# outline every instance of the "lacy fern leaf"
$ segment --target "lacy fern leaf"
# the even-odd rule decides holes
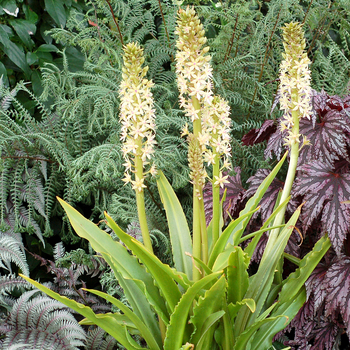
[[[15,341],[17,345],[26,345],[28,349],[34,349],[39,348],[45,350],[78,350],[80,346],[84,345],[85,335],[84,331],[71,314],[67,311],[64,305],[46,296],[38,295],[38,290],[34,290],[25,293],[16,301],[8,317],[6,324],[6,337],[2,345],[2,349],[8,349]]]

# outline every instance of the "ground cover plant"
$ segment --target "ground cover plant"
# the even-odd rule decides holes
[[[53,245],[62,238],[66,243],[77,240],[66,220],[62,221],[62,212],[54,197],[59,195],[97,223],[105,208],[124,229],[132,222],[128,230],[134,237],[140,237],[141,233],[136,213],[132,208],[136,206],[136,193],[120,181],[123,175],[119,124],[115,117],[119,112],[118,88],[121,80],[122,44],[137,40],[145,49],[145,62],[150,68],[146,76],[155,82],[152,91],[156,100],[157,132],[156,137],[158,144],[153,155],[158,168],[163,170],[178,195],[188,220],[192,216],[190,187],[187,182],[189,172],[186,159],[187,145],[178,135],[186,120],[177,102],[178,94],[175,79],[175,21],[178,5],[170,2],[146,1],[121,2],[117,1],[88,1],[89,12],[85,13],[71,11],[66,28],[57,28],[50,34],[64,46],[78,48],[86,58],[84,71],[75,71],[68,56],[63,55],[63,65],[49,64],[43,70],[44,95],[40,98],[32,94],[31,103],[37,112],[34,117],[21,105],[23,91],[28,96],[27,85],[18,85],[13,91],[2,88],[1,135],[2,152],[1,183],[2,240],[4,248],[1,257],[7,269],[14,263],[24,272],[26,267],[34,278],[42,278],[46,274],[27,253],[28,267],[22,245],[52,261]],[[264,142],[246,148],[240,141],[241,136],[253,127],[258,128],[268,118],[278,85],[277,72],[281,59],[282,48],[279,28],[286,22],[297,20],[303,23],[309,56],[312,61],[312,86],[319,91],[323,88],[331,95],[345,93],[348,80],[348,3],[343,1],[312,1],[308,4],[294,1],[272,1],[259,4],[243,2],[217,4],[203,2],[196,7],[201,17],[211,48],[215,91],[229,101],[233,128],[231,135],[232,162],[235,166],[237,184],[229,184],[227,198],[231,187],[233,194],[224,204],[224,218],[236,217],[254,191],[253,185],[245,196],[244,186],[237,186],[240,174],[244,182],[259,168],[271,168],[271,163],[263,158]],[[171,262],[165,218],[155,182],[150,178],[145,181],[145,197],[152,242],[156,254],[164,262]],[[340,318],[338,324],[321,322],[332,331],[330,341],[323,342],[323,347],[337,346],[345,325]],[[112,273],[105,273],[110,294],[117,287]],[[56,102],[52,111],[46,108],[45,96],[53,96]],[[312,245],[306,236],[300,257],[307,253]],[[255,179],[255,190],[268,171],[263,169]],[[288,252],[297,255],[300,249],[296,244],[287,244]],[[278,186],[269,189],[271,196],[278,191]],[[295,232],[291,237],[290,243],[298,241]],[[276,119],[281,115],[275,107],[273,115]],[[265,198],[262,209],[272,202]],[[327,335],[321,326],[318,332]],[[259,252],[263,251],[263,244],[259,245]],[[313,345],[313,339],[305,347]]]
[[[227,180],[222,172],[230,166],[227,160],[230,151],[229,140],[229,110],[227,102],[212,92],[211,69],[203,27],[193,9],[179,10],[176,70],[181,104],[193,125],[184,127],[183,135],[187,135],[190,178],[193,188],[193,213],[192,240],[185,215],[175,194],[162,172],[157,173],[157,185],[167,215],[175,269],[163,264],[154,254],[147,223],[144,199],[144,179],[150,174],[155,175],[157,171],[152,161],[155,138],[153,99],[150,89],[153,84],[145,77],[149,67],[143,67],[143,51],[138,44],[131,43],[125,46],[123,74],[120,91],[123,151],[126,169],[124,182],[131,184],[136,193],[137,206],[143,241],[143,245],[122,231],[109,215],[105,213],[107,223],[121,241],[132,251],[131,256],[120,242],[116,241],[64,201],[60,201],[77,233],[88,240],[110,265],[130,304],[131,309],[112,296],[96,290],[89,291],[106,299],[122,311],[111,314],[95,314],[90,307],[60,295],[24,275],[22,277],[49,295],[85,316],[81,323],[98,325],[128,349],[138,349],[140,344],[130,335],[136,332],[150,348],[155,349],[210,349],[269,349],[272,345],[273,337],[292,320],[306,299],[304,283],[330,246],[330,240],[324,235],[304,258],[297,261],[297,269],[286,278],[282,277],[283,252],[300,213],[300,206],[285,225],[284,216],[295,174],[301,142],[299,131],[299,120],[308,116],[310,109],[310,74],[301,25],[295,22],[284,26],[284,45],[286,53],[281,68],[281,94],[285,99],[282,107],[284,111],[285,141],[291,151],[286,181],[281,195],[276,198],[275,209],[260,229],[242,238],[250,218],[257,209],[257,205],[286,158],[286,154],[259,187],[238,218],[222,230],[220,203],[220,189]],[[212,220],[207,228],[204,209],[203,192],[206,176],[204,162],[212,166]],[[266,230],[271,232],[257,272],[250,277],[247,271],[250,259],[261,236]],[[244,250],[237,245],[252,237],[252,241]]]

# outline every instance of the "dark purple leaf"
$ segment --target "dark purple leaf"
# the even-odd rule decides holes
[[[349,108],[350,107],[350,103],[349,95],[347,96],[343,99],[341,97],[334,95],[335,96],[330,96],[327,102],[327,104],[330,109],[334,109],[339,111],[343,111]]]
[[[287,342],[284,344],[289,346],[296,347],[293,349],[299,349],[307,350],[311,348],[309,341],[311,337],[312,332],[315,327],[316,323],[314,316],[314,306],[313,299],[309,298],[307,301],[299,311],[295,318],[291,322],[286,331],[291,331],[294,327],[294,339]]]
[[[270,185],[264,195],[259,204],[260,208],[258,212],[253,215],[256,217],[257,213],[261,213],[262,220],[263,222],[272,214],[278,194],[283,188],[284,182],[280,181],[279,179],[275,178]],[[269,175],[271,171],[266,169],[259,169],[256,174],[248,179],[247,181],[250,185],[244,196],[246,198],[253,196],[258,188],[265,178]],[[296,201],[290,201],[287,208],[289,212],[294,212],[296,208]]]
[[[317,92],[313,89],[313,107],[318,116],[322,118],[327,112],[331,110],[335,110],[343,113],[344,117],[346,115],[348,111],[347,111],[350,107],[350,94],[342,98],[336,95],[330,96],[323,90],[321,92]]]
[[[296,185],[292,195],[297,196],[303,196],[303,200],[305,204],[302,209],[301,219],[303,224],[303,229],[306,231],[316,217],[317,218],[321,213],[321,218],[323,231],[328,232],[330,238],[334,249],[339,255],[342,250],[344,242],[350,229],[350,207],[342,202],[350,199],[350,173],[337,173],[330,164],[325,161],[314,161],[299,168],[301,171],[296,181]]]
[[[223,204],[223,214],[224,222],[227,223],[230,219],[230,217],[234,217],[235,213],[239,212],[241,201],[245,192],[245,190],[242,185],[241,178],[241,169],[237,166],[233,171],[237,174],[230,176],[226,179],[230,182],[225,184],[224,183],[224,188],[220,188],[220,198],[221,200],[226,188],[227,191],[225,200]],[[212,187],[211,183],[207,183],[204,188],[203,195],[204,207],[206,215],[206,220],[208,226],[212,218]],[[222,175],[228,175],[226,173]]]
[[[334,349],[334,344],[336,337],[339,332],[339,327],[337,323],[332,322],[332,319],[322,317],[320,322],[317,328],[313,330],[314,343],[310,350],[330,350]]]
[[[334,168],[335,172],[340,174],[349,173],[350,171],[350,163],[345,159],[338,159],[340,160],[335,160],[334,164]]]
[[[326,274],[325,278],[325,282],[329,286],[327,291],[325,307],[325,316],[333,315],[339,311],[347,328],[347,335],[350,336],[350,258],[345,256],[341,256],[331,265]]]
[[[328,160],[336,159],[335,154],[347,158],[346,145],[350,143],[350,126],[350,95],[342,99],[337,96],[330,96],[323,91],[319,93],[313,90],[313,97],[312,99],[314,112],[310,119],[303,118],[300,122],[300,134],[307,136],[311,142],[311,146],[304,147],[301,151],[299,162],[301,164],[312,159],[320,159],[320,157],[328,157]],[[264,154],[266,159],[268,158],[272,159],[272,152],[280,159],[284,146],[284,136],[277,127],[276,132],[269,137],[267,147]],[[251,136],[257,135],[255,131]]]
[[[348,139],[346,132],[350,132],[350,129],[347,121],[344,117],[342,113],[337,110],[330,110],[313,126],[311,121],[305,118],[300,119],[300,134],[305,135],[312,145],[303,147],[301,150],[299,158],[299,164],[303,164],[311,160],[319,160],[323,159],[330,162],[339,157],[348,158],[346,146]]]
[[[268,240],[268,236],[265,232],[261,237],[255,249],[251,259],[252,262],[260,262],[264,252]],[[258,227],[257,230],[259,229]]]
[[[311,275],[308,279],[305,284],[307,293],[307,297],[308,299],[312,297],[313,301],[314,312],[316,313],[322,306],[323,308],[325,298],[327,293],[327,289],[328,287],[327,282],[324,282],[327,271],[328,271],[329,265],[324,264],[320,263],[314,270]]]
[[[285,149],[284,143],[285,143],[284,139],[286,135],[284,135],[286,134],[281,132],[279,128],[277,128],[276,133],[272,134],[268,141],[267,146],[264,152],[265,159],[271,158],[269,159],[273,159],[272,153],[276,154],[277,159],[281,159],[282,153]]]
[[[320,92],[315,92],[313,89],[313,99],[312,97],[313,107],[314,109],[317,114],[322,117],[330,110],[330,108],[327,103],[328,99],[329,99],[329,95],[323,90]]]
[[[296,257],[300,257],[300,250],[301,238],[299,233],[295,230],[294,230],[288,241],[287,246],[286,244],[285,252]]]
[[[277,127],[276,126],[275,122],[272,120],[266,120],[259,129],[251,129],[248,133],[244,135],[242,139],[242,143],[246,146],[249,146],[260,143],[264,141],[269,139],[271,135],[275,132]]]
[[[333,316],[335,317],[326,317],[320,314],[316,315],[316,310],[314,310],[314,299],[312,294],[285,331],[290,332],[294,328],[294,339],[286,342],[283,344],[291,346],[296,350],[304,349],[315,350],[324,350],[339,349],[334,347],[337,336],[341,330],[342,326],[338,321],[339,314],[337,311]]]

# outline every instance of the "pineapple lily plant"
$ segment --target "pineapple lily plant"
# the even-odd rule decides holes
[[[123,77],[120,90],[123,151],[126,169],[124,181],[131,184],[136,193],[138,214],[143,238],[143,244],[124,233],[106,212],[107,223],[121,241],[114,241],[111,236],[87,219],[65,202],[59,199],[78,235],[88,240],[95,251],[100,253],[111,267],[128,301],[130,307],[108,294],[95,290],[88,291],[104,298],[118,308],[119,312],[96,315],[92,309],[58,294],[23,275],[23,277],[41,290],[84,316],[83,324],[97,324],[127,349],[134,350],[142,348],[135,335],[151,350],[206,349],[242,350],[247,349],[256,350],[269,349],[272,345],[273,337],[290,323],[306,300],[305,282],[331,245],[327,236],[322,237],[302,260],[286,255],[284,250],[300,213],[299,207],[285,224],[284,216],[295,174],[299,151],[307,141],[299,135],[299,119],[309,115],[310,78],[301,25],[295,23],[287,24],[283,30],[285,54],[281,67],[281,106],[286,115],[281,126],[287,130],[286,144],[290,147],[289,168],[283,191],[276,199],[274,211],[258,231],[247,233],[248,221],[258,209],[259,202],[287,157],[287,153],[262,183],[236,219],[223,228],[220,188],[227,181],[223,171],[230,168],[229,107],[225,100],[213,94],[212,71],[203,28],[193,8],[178,11],[176,75],[180,94],[180,104],[189,118],[182,134],[187,136],[190,180],[193,185],[193,221],[190,229],[180,203],[165,176],[152,165],[152,156],[155,139],[154,110],[151,90],[152,82],[146,79],[147,67],[143,67],[143,51],[138,44],[132,43],[125,46]],[[145,176],[154,175],[166,214],[171,242],[174,267],[162,263],[153,253],[147,222],[143,194]],[[207,166],[212,168],[213,218],[207,227],[203,201],[203,187],[208,177]],[[248,273],[249,263],[259,239],[265,231],[269,231],[269,239],[262,259],[256,272],[251,277]],[[286,256],[296,264],[296,270],[283,280],[282,274],[283,261]],[[251,239],[244,250],[238,244]]]

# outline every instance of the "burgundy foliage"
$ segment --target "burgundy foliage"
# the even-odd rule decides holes
[[[273,133],[276,132],[277,127],[274,121],[272,120],[266,120],[260,128],[261,129],[254,129],[250,130],[247,134],[243,136],[242,141],[242,142],[245,146],[249,146],[268,140]]]
[[[341,350],[349,347],[349,341],[343,339],[346,334],[350,339],[350,209],[350,95],[343,98],[329,95],[323,91],[318,93],[313,90],[313,114],[310,119],[301,119],[300,124],[300,134],[305,135],[312,145],[303,147],[300,152],[298,169],[292,191],[292,199],[287,208],[287,218],[299,204],[304,203],[297,227],[300,227],[304,237],[304,241],[299,250],[300,236],[294,231],[287,248],[287,252],[296,256],[304,255],[310,250],[321,235],[327,233],[332,243],[332,247],[307,281],[306,286],[308,300],[286,331],[290,340],[284,344],[295,350]],[[260,129],[253,129],[243,137],[242,142],[247,146],[266,141],[265,158],[280,158],[285,150],[283,135],[277,127],[278,123],[268,119]],[[248,180],[249,187],[245,193],[239,180],[239,186],[235,177],[229,179],[233,183],[227,184],[227,188],[235,188],[238,195],[231,201],[230,212],[236,212],[256,190],[269,173],[267,169],[259,169],[255,175]],[[257,225],[267,219],[272,212],[278,192],[283,186],[283,182],[275,179],[260,202],[261,207],[258,215],[254,216],[252,226]],[[267,239],[264,235],[253,256],[256,261],[261,257]],[[211,194],[207,191],[205,201],[209,204]]]
[[[102,258],[96,257],[91,258],[91,266],[72,263],[70,268],[58,266],[56,259],[53,261],[46,259],[34,253],[28,252],[31,255],[37,260],[39,260],[42,266],[46,266],[48,273],[54,274],[53,282],[47,282],[46,286],[57,293],[65,296],[76,301],[90,306],[96,313],[103,313],[110,312],[111,308],[110,305],[106,304],[104,300],[90,293],[89,293],[84,289],[88,287],[83,279],[84,275],[90,276],[91,278],[96,277],[100,277],[103,273],[100,267],[105,267],[106,263]]]
[[[336,313],[340,313],[345,324],[348,336],[350,336],[350,258],[344,256],[340,257],[337,257],[334,262],[329,268],[324,279],[322,288],[327,290],[325,300],[325,316],[332,316]]]
[[[315,219],[320,217],[322,225],[322,232],[327,232],[335,250],[339,255],[343,249],[344,244],[350,229],[350,209],[348,205],[342,203],[350,198],[350,173],[343,173],[337,172],[332,163],[329,163],[325,160],[318,161],[313,161],[300,167],[300,172],[295,183],[294,196],[302,196],[305,203],[302,209],[301,217],[303,229],[307,230]]]
[[[264,155],[266,159],[273,159],[273,154],[275,154],[278,160],[281,159],[285,149],[284,148],[284,138],[286,135],[285,133],[281,133],[278,128],[269,138],[267,144],[267,146],[264,152]]]
[[[241,170],[238,166],[234,170],[236,175],[229,176],[228,179],[229,183],[225,184],[224,188],[220,188],[220,198],[221,200],[226,189],[226,196],[225,200],[223,204],[223,212],[224,222],[226,223],[232,218],[236,217],[240,210],[242,204],[242,200],[244,196],[245,190],[242,185],[241,178]],[[204,206],[206,213],[207,226],[209,224],[212,218],[212,187],[211,183],[207,183],[204,189]],[[227,172],[222,175],[226,176]]]
[[[316,122],[314,127],[310,121],[304,118],[300,122],[300,133],[306,136],[311,143],[312,147],[305,147],[300,151],[299,164],[303,164],[313,159],[319,160],[324,159],[330,163],[340,157],[348,159],[346,147],[349,140],[347,134],[350,130],[350,125],[342,113],[336,110],[330,110],[322,118],[320,117],[318,122]]]
[[[284,182],[276,178],[275,178],[265,193],[259,205],[260,207],[259,213],[261,214],[262,221],[266,221],[273,211],[278,194],[283,188]],[[244,198],[249,198],[254,195],[256,191],[265,178],[270,174],[270,170],[264,169],[259,169],[255,175],[251,177],[247,180],[249,187],[245,194]],[[287,212],[292,213],[296,210],[297,206],[297,201],[291,200],[287,207]]]

